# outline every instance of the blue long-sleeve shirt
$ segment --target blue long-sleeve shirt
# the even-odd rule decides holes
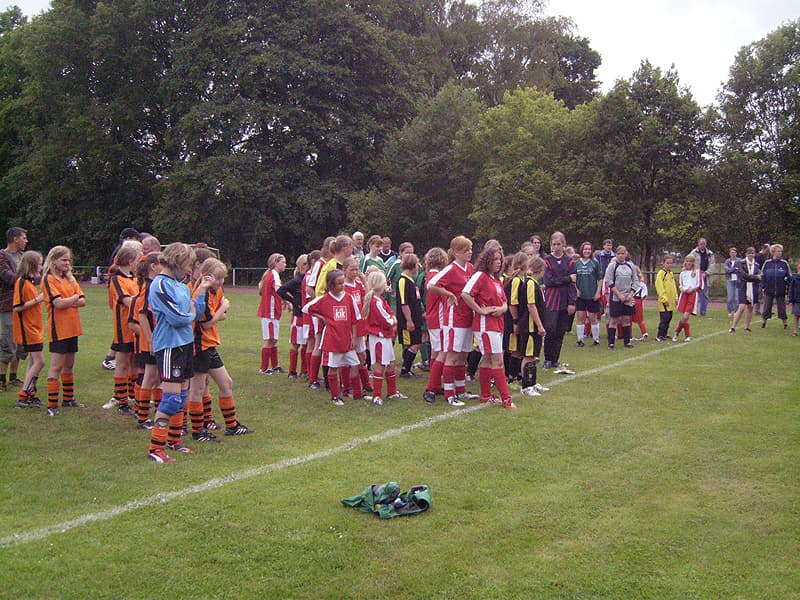
[[[194,300],[195,306],[195,315],[190,312],[192,300],[189,287],[166,275],[160,274],[151,282],[148,298],[156,323],[152,341],[154,352],[168,348],[175,348],[192,343],[194,339],[194,334],[192,325],[198,316],[202,316],[205,310],[205,295],[201,294]]]

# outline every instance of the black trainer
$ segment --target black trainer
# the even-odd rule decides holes
[[[192,439],[199,442],[210,442],[217,443],[221,442],[220,438],[219,438],[205,429],[202,429],[198,432],[192,432]]]

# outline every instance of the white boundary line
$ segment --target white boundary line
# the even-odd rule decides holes
[[[93,522],[104,521],[134,510],[168,502],[179,498],[220,488],[229,484],[318,460],[356,449],[370,443],[380,442],[419,429],[426,428],[441,422],[475,412],[493,405],[488,403],[456,410],[429,417],[415,423],[392,429],[363,438],[355,438],[339,446],[303,456],[290,458],[256,468],[214,479],[176,491],[160,493],[129,502],[100,512],[90,513],[69,521],[0,538],[0,548],[4,548],[34,542]],[[694,346],[690,344],[666,342],[664,346],[643,354],[635,355],[620,361],[559,379],[549,383],[551,387],[596,374],[668,351]],[[728,332],[723,330],[695,338],[697,342]],[[622,348],[620,353],[628,351]]]

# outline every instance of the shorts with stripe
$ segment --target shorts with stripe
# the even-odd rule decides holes
[[[192,378],[194,374],[193,369],[193,347],[191,343],[175,348],[166,348],[156,352],[155,356],[162,382],[166,382],[181,383]]]
[[[280,320],[262,317],[261,319],[262,339],[265,340],[278,340],[279,338]]]
[[[360,362],[355,351],[353,350],[344,353],[326,352],[323,353],[323,363],[330,368],[334,368],[350,366],[359,366]]]
[[[291,326],[290,343],[294,345],[301,346],[306,344],[308,331],[307,326],[302,323],[302,317],[297,317],[293,316],[291,320]]]
[[[454,327],[450,326],[444,326],[444,345],[443,350],[449,352],[454,352],[469,353],[473,348],[473,333],[471,328]]]
[[[418,345],[422,343],[422,331],[419,329],[415,329],[414,331],[410,331],[406,329],[401,329],[397,331],[400,342],[403,346],[407,346]]]
[[[443,351],[443,328],[437,328],[435,329],[429,329],[429,339],[431,346],[431,352],[436,353]]]
[[[476,331],[473,333],[474,339],[482,355],[493,354],[503,354],[503,336],[502,332],[496,331],[486,331],[482,332]]]
[[[394,349],[394,344],[392,339],[373,335],[368,336],[369,342],[370,356],[373,363],[385,366],[396,360]]]
[[[540,355],[543,341],[543,337],[538,334],[539,333],[521,330],[518,337],[517,344],[517,350],[523,357],[537,357]]]

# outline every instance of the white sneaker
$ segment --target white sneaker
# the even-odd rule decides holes
[[[672,337],[673,342],[677,342],[679,341],[679,337],[677,333]]]
[[[113,397],[103,405],[102,404],[102,408],[106,409],[110,409],[115,408],[119,405],[119,402],[117,398]]]
[[[115,370],[116,366],[116,360],[114,359],[109,359],[111,360],[104,359],[101,364],[101,365],[104,369],[112,371]]]
[[[371,400],[373,404],[380,406],[384,405],[383,404],[383,401],[380,396],[373,396]]]
[[[408,396],[405,395],[399,392],[394,393],[388,396],[389,399],[408,399]]]
[[[544,386],[538,383],[533,386],[532,386],[534,390],[541,393],[550,391],[550,388]]]
[[[463,402],[464,401],[475,400],[479,398],[479,396],[475,394],[473,394],[467,391],[466,391],[457,395],[457,399]]]
[[[690,337],[686,337],[685,340],[685,342],[690,342],[692,338]]]
[[[644,333],[640,339],[640,341],[646,341],[648,338],[648,333]]]
[[[463,406],[466,404],[457,397],[453,396],[448,399],[448,404],[451,406]]]
[[[522,388],[521,393],[526,396],[531,396],[536,397],[541,396],[541,393],[536,390],[535,390],[533,386],[530,387]]]

